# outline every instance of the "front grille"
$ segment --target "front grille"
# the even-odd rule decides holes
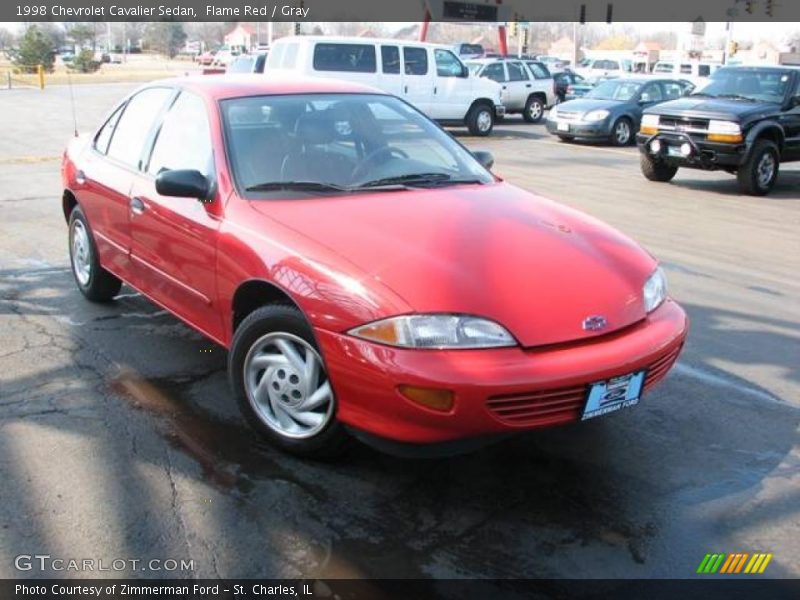
[[[567,112],[559,110],[557,113],[557,119],[567,121],[575,121],[580,120],[583,114],[582,112]]]
[[[516,394],[492,396],[487,399],[487,408],[499,420],[510,425],[527,426],[540,426],[561,424],[578,420],[583,410],[588,392],[589,382],[585,384]],[[647,366],[643,391],[647,392],[656,384],[663,379],[676,360],[681,350],[680,346],[660,357]]]
[[[665,116],[659,117],[659,129],[682,132],[703,133],[707,132],[710,122],[706,119],[694,119]]]

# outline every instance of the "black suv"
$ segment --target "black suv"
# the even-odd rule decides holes
[[[707,85],[688,96],[645,109],[637,139],[641,154],[641,170],[648,180],[665,182],[671,180],[680,167],[710,170],[723,170],[736,175],[742,192],[753,195],[765,195],[771,190],[777,178],[780,163],[800,160],[800,68],[774,66],[723,67],[716,71]]]

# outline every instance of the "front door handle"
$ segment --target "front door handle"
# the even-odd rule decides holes
[[[406,86],[408,85],[404,86],[404,93],[407,94],[408,92],[408,86]]]
[[[526,83],[526,88],[531,88],[532,86],[532,84],[528,83],[527,85]]]
[[[142,199],[138,197],[134,197],[130,199],[129,205],[132,213],[136,215],[141,215],[145,210],[146,206]]]

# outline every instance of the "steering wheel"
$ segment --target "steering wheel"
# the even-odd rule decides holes
[[[351,181],[357,181],[362,176],[368,167],[380,157],[387,154],[387,158],[393,155],[407,159],[409,158],[408,154],[402,149],[390,146],[381,146],[364,157],[355,167],[351,173]]]

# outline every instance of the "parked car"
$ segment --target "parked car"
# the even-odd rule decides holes
[[[466,62],[474,77],[489,79],[500,84],[502,91],[501,99],[507,114],[522,114],[524,120],[530,123],[537,123],[543,118],[546,108],[554,104],[556,99],[554,81],[548,70],[541,62],[513,59],[501,59],[486,58]]]
[[[453,49],[460,59],[465,61],[471,59],[484,57],[485,53],[485,49],[481,44],[465,43],[460,43],[453,46]]]
[[[774,187],[781,163],[800,160],[800,69],[791,67],[759,66],[755,67],[724,67],[715,72],[706,86],[689,96],[648,109],[644,114],[637,140],[640,151],[642,173],[651,181],[669,182],[680,168],[723,170],[736,175],[742,193],[765,196]]]
[[[72,139],[62,160],[63,210],[68,223],[70,262],[77,287],[89,301],[113,301],[123,281],[229,351],[228,370],[233,393],[244,416],[267,440],[292,453],[326,457],[338,452],[351,434],[382,448],[400,451],[452,450],[481,438],[588,419],[637,404],[666,374],[680,353],[688,329],[684,311],[667,296],[665,277],[656,260],[639,245],[595,219],[501,181],[490,173],[491,154],[471,152],[405,101],[365,86],[324,79],[299,81],[220,77],[188,77],[156,82],[139,89],[117,106],[95,134]]]
[[[263,73],[265,68],[266,60],[268,53],[264,51],[251,54],[240,55],[227,67],[226,72],[230,74],[249,73]]]
[[[567,98],[568,91],[571,86],[574,88],[586,81],[583,77],[569,70],[553,73],[555,92],[558,102],[564,102]]]
[[[534,58],[535,60],[545,64],[551,72],[560,71],[568,67],[571,61],[561,59],[555,56],[547,55],[536,55]]]
[[[582,98],[565,102],[550,110],[547,121],[547,130],[561,139],[567,141],[578,138],[607,140],[614,145],[623,146],[632,142],[639,125],[644,109],[672,99],[680,98],[693,89],[688,81],[669,79],[657,79],[638,77],[610,79],[599,84]]]
[[[373,86],[404,99],[432,118],[445,125],[466,126],[473,135],[485,136],[490,134],[497,118],[504,115],[500,86],[488,80],[470,76],[468,69],[449,47],[394,39],[348,38],[307,36],[294,36],[280,39],[274,43],[267,61],[266,73],[287,76],[337,78]]]
[[[577,73],[588,79],[600,77],[608,78],[617,77],[628,76],[633,73],[633,61],[629,59],[584,59],[575,70]]]
[[[211,66],[214,61],[214,59],[216,52],[214,51],[207,51],[198,55],[195,59],[197,63],[203,66]]]
[[[573,100],[584,96],[597,86],[600,83],[608,80],[608,78],[602,77],[593,77],[591,78],[585,78],[572,84],[568,85],[565,95],[565,100]]]
[[[662,77],[669,76],[690,81],[697,87],[704,85],[715,71],[722,66],[720,63],[715,63],[695,61],[680,62],[664,61],[658,61],[653,68],[653,74]]]

